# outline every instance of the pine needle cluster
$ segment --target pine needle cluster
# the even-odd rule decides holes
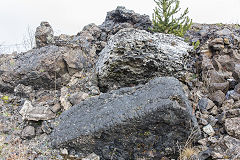
[[[153,27],[151,30],[154,32],[159,32],[163,33],[172,34],[182,37],[183,37],[187,30],[191,27],[192,23],[192,21],[187,15],[189,11],[188,12],[188,8],[184,10],[185,11],[176,18],[175,16],[181,9],[179,5],[180,1],[178,0],[154,0],[157,5],[158,6],[154,9],[153,18]]]

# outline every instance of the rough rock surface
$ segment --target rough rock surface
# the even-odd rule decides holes
[[[94,65],[100,52],[104,48],[109,37],[121,29],[131,27],[142,29],[147,29],[152,24],[148,16],[138,14],[120,7],[118,9],[108,14],[107,18],[103,25],[99,26],[92,24],[87,25],[76,35],[67,35],[63,34],[59,36],[54,36],[52,28],[48,22],[42,22],[35,32],[36,44],[36,48],[27,52],[18,54],[16,53],[5,55],[0,55],[0,146],[1,150],[0,159],[72,159],[75,155],[74,150],[70,150],[67,153],[69,157],[66,157],[60,154],[59,150],[52,150],[48,144],[48,135],[52,130],[54,119],[49,120],[45,120],[60,114],[66,106],[61,100],[65,101],[65,104],[70,104],[69,107],[89,97],[100,94],[97,77],[94,71]],[[32,106],[30,110],[22,111],[27,101]],[[121,17],[126,17],[125,21],[120,20]],[[19,111],[24,115],[25,121]],[[91,155],[86,158],[93,158]],[[65,89],[65,93],[60,91]],[[35,133],[31,132],[35,129]],[[29,126],[32,127],[28,130]]]
[[[129,86],[146,83],[150,78],[157,76],[174,76],[178,78],[183,78],[186,72],[187,63],[189,59],[188,51],[192,48],[180,38],[172,35],[168,35],[159,33],[152,34],[146,31],[131,28],[127,28],[121,30],[116,34],[108,41],[107,45],[101,52],[98,60],[96,66],[98,74],[99,81],[99,85],[103,91]]]
[[[35,128],[32,126],[27,126],[22,130],[21,137],[24,139],[28,139],[29,138],[30,139],[34,137],[35,135]]]
[[[91,154],[81,160],[100,160],[100,157],[94,153]]]
[[[228,134],[236,138],[240,139],[240,117],[236,117],[234,118],[230,118],[225,120],[225,128]]]
[[[196,64],[195,62],[197,80],[194,81],[190,80],[189,86],[193,85],[190,96],[193,101],[193,106],[198,104],[198,108],[196,108],[196,116],[200,125],[200,127],[203,131],[203,139],[199,140],[200,147],[203,152],[208,153],[204,159],[208,158],[217,159],[240,159],[239,154],[240,150],[239,145],[239,120],[240,114],[239,110],[240,106],[239,82],[240,60],[240,26],[233,24],[230,25],[226,24],[194,24],[188,32],[186,36],[190,39],[190,43],[199,41],[201,45],[197,47],[196,54]],[[208,106],[209,98],[214,102],[214,105]],[[212,129],[214,135],[210,134]],[[211,130],[207,127],[205,126],[210,126]]]
[[[71,36],[63,34],[59,36],[54,36],[54,42],[53,44],[57,46],[66,46],[72,48],[78,48],[82,50],[87,53],[88,53],[88,55],[96,58],[96,54],[100,52],[104,47],[106,43],[105,41],[100,40],[100,37],[102,33],[99,27],[92,23],[92,24],[87,25],[83,28],[84,29],[77,34],[78,35],[73,35]]]
[[[52,28],[48,22],[41,22],[40,26],[38,27],[37,28],[35,34],[35,38],[37,48],[38,47],[43,47],[54,43],[54,33]]]
[[[136,14],[133,10],[129,10],[124,7],[119,6],[115,10],[108,12],[104,22],[99,26],[103,32],[101,38],[102,40],[107,39],[109,39],[107,37],[116,33],[120,30],[124,28],[135,28],[143,30],[149,30],[149,29],[152,25],[152,23],[148,15],[141,15],[137,13]]]
[[[0,91],[13,91],[13,88],[19,84],[22,84],[26,86],[31,86],[35,89],[45,88],[46,89],[54,89],[58,88],[62,85],[66,84],[68,81],[62,76],[66,73],[72,75],[78,71],[82,71],[89,70],[93,67],[94,62],[92,60],[91,56],[89,56],[80,49],[73,49],[65,47],[47,46],[48,47],[43,47],[39,49],[34,49],[24,53],[22,53],[12,57],[9,57],[2,62],[3,63],[0,67],[1,72],[0,83]],[[6,86],[9,86],[10,89],[6,89]]]
[[[163,78],[156,78],[145,85],[129,88],[124,88],[90,98],[62,113],[57,123],[58,123],[51,136],[52,138],[52,144],[56,147],[64,146],[73,147],[81,153],[86,154],[92,153],[93,151],[104,159],[108,159],[112,156],[112,152],[114,152],[114,159],[122,158],[127,159],[131,158],[135,159],[142,156],[149,156],[148,154],[152,149],[157,151],[153,153],[155,158],[163,156],[160,151],[164,151],[164,149],[169,148],[173,151],[176,146],[176,142],[184,143],[191,131],[191,127],[197,127],[196,120],[192,113],[192,110],[182,88],[181,84],[177,79],[169,77],[165,77]],[[191,126],[192,124],[196,126]]]
[[[58,116],[64,109],[69,108],[75,104],[88,102],[88,98],[100,94],[97,76],[94,71],[94,67],[95,63],[98,59],[99,54],[106,45],[108,40],[124,28],[133,28],[143,30],[147,30],[151,26],[151,22],[148,16],[138,14],[123,7],[118,7],[117,9],[108,13],[105,22],[99,26],[92,24],[87,25],[76,35],[66,35],[54,36],[52,28],[49,23],[44,22],[37,28],[35,37],[36,37],[37,48],[27,52],[18,54],[16,53],[0,55],[0,150],[0,159],[44,159],[55,160],[80,158],[75,150],[71,148],[52,149],[49,145],[49,135],[56,124],[54,119],[34,121],[30,120],[23,120],[20,112],[25,102],[31,102],[33,108],[32,113],[40,114],[45,107],[51,113]],[[200,41],[200,46],[194,46],[197,48],[195,52],[191,53],[192,59],[190,59],[191,63],[195,63],[193,72],[186,73],[186,79],[180,79],[184,84],[184,89],[193,109],[193,113],[197,118],[202,134],[202,138],[194,145],[195,154],[198,159],[240,159],[239,154],[240,150],[239,129],[240,105],[240,25],[234,24],[193,24],[191,28],[186,35],[186,39],[190,40],[190,46],[195,42]],[[168,147],[162,149],[161,142],[163,141],[157,135],[168,135],[164,130],[160,130],[156,133],[154,128],[147,131],[142,131],[136,136],[135,131],[130,142],[126,136],[127,143],[121,143],[117,139],[111,144],[101,148],[97,153],[102,157],[103,153],[109,159],[119,159],[120,155],[126,155],[123,148],[112,148],[112,146],[121,146],[128,145],[126,148],[135,144],[138,146],[131,148],[135,154],[134,156],[140,159],[153,159],[156,157],[164,155],[163,159],[173,159],[171,155],[179,152]],[[96,134],[97,139],[106,138],[106,142],[111,136],[107,134]],[[94,154],[90,154],[86,159],[97,158],[101,158]],[[138,51],[142,44],[131,43]],[[79,115],[91,114],[81,108],[82,113]],[[158,153],[153,149],[148,148],[159,147],[157,150],[162,150]],[[133,70],[142,75],[142,70]],[[151,119],[147,119],[143,124],[148,123]],[[128,49],[130,44],[124,43]],[[125,46],[121,46],[119,54]],[[120,67],[129,65],[127,64],[121,64]],[[146,145],[142,142],[152,142]],[[175,45],[175,41],[168,48]],[[174,134],[168,136],[173,137],[178,134]],[[86,98],[85,102],[79,102]],[[146,50],[153,47],[149,46]],[[144,155],[140,157],[137,155]]]
[[[215,159],[231,159],[236,160],[240,159],[240,140],[227,135],[227,136],[221,138],[217,145],[216,145],[212,154],[212,158]]]
[[[26,100],[24,103],[23,107],[22,108],[19,113],[22,115],[23,119],[30,120],[38,121],[41,120],[47,120],[55,118],[56,115],[53,112],[50,108],[51,107],[45,106],[32,106],[31,102]]]

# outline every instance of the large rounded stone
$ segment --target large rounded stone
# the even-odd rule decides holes
[[[107,45],[102,51],[96,65],[99,81],[100,88],[104,91],[115,89],[122,87],[131,86],[146,83],[150,79],[156,76],[173,76],[179,78],[183,78],[186,72],[187,63],[189,59],[189,55],[188,51],[192,48],[188,44],[184,42],[182,38],[173,35],[169,35],[158,33],[152,34],[144,30],[140,30],[131,28],[127,28],[121,30],[116,34],[109,40]]]
[[[166,148],[173,148],[177,149],[176,143],[185,143],[193,127],[198,127],[195,116],[180,83],[177,79],[170,77],[163,77],[161,78],[156,78],[148,82],[147,84],[134,87],[128,87],[95,96],[85,100],[62,113],[56,123],[57,124],[51,136],[52,140],[52,144],[56,147],[61,147],[68,146],[72,148],[74,147],[77,152],[87,155],[94,152],[102,158],[100,159],[111,159],[113,148],[121,148],[113,158],[116,159],[135,159],[140,156],[149,156],[141,153],[148,153],[149,151],[156,150],[156,158],[160,159],[162,152]],[[140,144],[145,147],[137,149]]]

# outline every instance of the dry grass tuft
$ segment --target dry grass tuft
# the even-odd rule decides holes
[[[184,147],[180,153],[180,155],[179,160],[190,160],[195,156],[198,154],[198,150],[193,147],[186,147],[185,149]]]
[[[177,159],[182,160],[194,160],[197,159],[193,157],[196,157],[198,155],[199,151],[198,149],[192,146],[192,144],[195,138],[196,134],[199,131],[197,130],[192,129],[192,130],[184,146],[183,147],[183,148],[178,145],[180,157],[179,155],[179,158]]]

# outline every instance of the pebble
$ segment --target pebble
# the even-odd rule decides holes
[[[62,155],[68,155],[68,150],[65,148],[61,148],[60,151]]]
[[[203,131],[210,136],[212,136],[216,133],[215,132],[211,125],[209,124],[203,127]]]
[[[100,157],[94,153],[91,154],[81,160],[100,160]]]

